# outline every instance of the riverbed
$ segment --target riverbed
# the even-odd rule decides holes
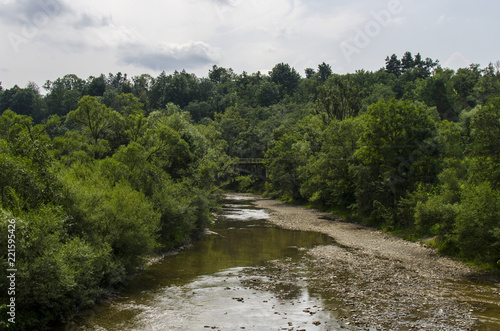
[[[500,289],[494,281],[484,279],[474,270],[450,259],[437,256],[432,250],[347,221],[327,214],[250,195],[232,194],[227,196],[223,210],[216,218],[205,238],[182,251],[166,257],[132,280],[116,299],[99,305],[83,313],[79,318],[65,326],[65,330],[340,330],[408,330],[415,329],[438,330],[500,330]]]

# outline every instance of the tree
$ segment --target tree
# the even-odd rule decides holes
[[[475,159],[473,166],[472,175],[478,182],[485,181],[489,181],[494,189],[500,189],[500,148],[499,144],[500,140],[500,96],[489,102],[488,104],[479,108],[473,116],[470,128],[472,141],[468,148],[468,154]]]
[[[332,76],[326,84],[321,85],[318,89],[318,95],[315,108],[317,113],[324,117],[325,124],[334,119],[341,120],[357,115],[361,107],[361,99],[358,91],[349,77],[343,76]]]
[[[467,109],[475,106],[475,100],[473,100],[472,96],[474,92],[474,88],[478,82],[481,77],[481,73],[478,64],[472,64],[467,68],[459,68],[455,74],[451,79],[454,88],[457,93],[459,98],[462,103],[462,108]]]
[[[439,162],[435,156],[438,152],[433,141],[437,131],[437,115],[433,109],[420,104],[392,99],[387,102],[381,101],[371,106],[367,114],[362,117],[364,130],[360,134],[359,147],[354,156],[357,163],[350,168],[356,180],[356,186],[357,208],[361,215],[374,217],[376,219],[384,218],[388,221],[394,221],[386,213],[395,210],[395,203],[409,191],[415,189],[416,182],[433,183],[439,170]]]
[[[256,93],[256,98],[260,106],[267,107],[279,102],[280,98],[280,93],[279,88],[277,84],[271,81],[267,81],[260,85],[260,86]]]
[[[462,200],[457,213],[455,225],[453,230],[455,245],[458,247],[460,256],[469,260],[481,263],[485,263],[490,266],[500,260],[500,192],[492,188],[490,184],[486,182],[475,185],[467,185],[462,191]]]
[[[277,196],[287,201],[300,200],[302,197],[300,193],[300,188],[299,167],[305,165],[309,156],[310,150],[309,145],[301,139],[301,135],[296,128],[287,128],[282,126],[275,131],[275,135],[279,135],[269,145],[269,147],[265,154],[266,162],[266,168],[272,183],[268,185],[268,189],[272,195]]]
[[[404,74],[404,72],[411,69],[415,67],[416,62],[413,60],[413,56],[411,52],[407,51],[404,55],[401,61],[401,70]]]
[[[480,104],[486,104],[491,98],[500,96],[500,62],[495,63],[497,64],[490,63],[487,67],[482,70],[482,76],[479,80],[475,87],[475,93],[476,97],[480,102]]]
[[[43,118],[44,104],[37,87],[34,86],[21,89],[16,85],[11,89],[7,89],[0,97],[0,112],[10,109],[18,114],[32,117],[36,122],[40,122]]]
[[[387,57],[385,61],[386,63],[386,72],[393,74],[398,78],[401,74],[401,62],[398,58],[396,54],[394,54],[390,57]]]
[[[318,66],[318,73],[320,80],[324,82],[325,81],[329,78],[333,71],[332,70],[331,66],[324,62]]]
[[[232,79],[232,69],[228,70],[227,69],[222,67],[218,67],[217,65],[213,65],[212,70],[209,70],[208,78],[214,83],[222,83]]]
[[[324,206],[333,207],[348,207],[352,205],[356,202],[355,193],[355,182],[349,172],[349,167],[352,161],[353,155],[357,147],[360,132],[359,117],[357,118],[350,118],[343,121],[332,120],[327,127],[322,133],[321,141],[322,141],[321,151],[311,156],[305,166],[299,168],[300,178],[302,182],[300,190],[302,195],[310,201],[320,203]]]
[[[48,110],[48,114],[53,115],[65,116],[69,112],[77,109],[79,101],[87,88],[86,82],[75,75],[66,75],[62,78],[58,78],[54,82],[48,81],[44,84],[44,87],[48,92],[45,98]]]
[[[70,112],[68,115],[72,120],[82,125],[86,129],[93,139],[96,145],[100,139],[104,138],[107,131],[112,127],[113,117],[121,116],[117,112],[98,102],[96,98],[92,96],[84,96],[78,103],[79,107],[74,111]]]
[[[215,126],[217,130],[221,133],[221,138],[227,142],[228,146],[228,154],[232,156],[239,156],[239,148],[238,143],[240,134],[246,132],[249,126],[247,121],[238,113],[237,109],[231,108],[228,108],[224,114],[215,113]]]
[[[312,68],[306,68],[305,71],[306,79],[310,79],[313,78],[316,73],[316,71]]]
[[[452,70],[447,70],[439,69],[435,75],[424,80],[418,80],[417,85],[416,92],[419,100],[424,101],[428,106],[436,107],[442,119],[453,121],[458,121],[458,113],[456,103],[456,93],[453,89],[451,79],[453,72]]]
[[[285,94],[292,95],[299,85],[301,78],[299,73],[293,68],[288,64],[282,63],[278,63],[269,73],[270,81],[276,83],[280,89],[280,92],[283,97]]]
[[[86,89],[86,94],[90,96],[103,96],[106,90],[107,85],[105,76],[102,74],[98,77],[89,77],[89,83]]]

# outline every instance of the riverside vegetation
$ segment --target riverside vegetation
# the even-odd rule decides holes
[[[385,67],[375,72],[360,70],[348,75],[334,74],[328,63],[305,71],[305,78],[287,64],[279,63],[267,74],[236,74],[233,70],[214,66],[205,79],[183,71],[169,75],[128,77],[120,73],[82,79],[72,74],[44,84],[45,96],[35,84],[0,90],[0,229],[7,234],[9,220],[16,219],[17,294],[16,329],[44,328],[52,322],[69,320],[75,313],[105,296],[145,263],[147,256],[180,246],[203,232],[211,220],[211,211],[217,208],[219,189],[230,182],[241,190],[258,191],[285,201],[309,202],[324,209],[340,211],[357,219],[415,239],[426,238],[440,251],[489,270],[500,269],[500,64],[480,68],[476,63],[456,71],[440,67],[437,61],[406,52],[401,60],[395,55],[387,58]],[[238,158],[262,158],[271,182],[235,174],[233,165]],[[2,303],[8,301],[4,274],[2,278]],[[2,251],[2,272],[8,269],[6,249]],[[0,245],[7,248],[7,236],[0,237]],[[8,321],[3,310],[2,321]]]

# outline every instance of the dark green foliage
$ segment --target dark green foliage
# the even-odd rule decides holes
[[[412,190],[417,182],[426,182],[431,183],[435,181],[439,169],[435,158],[437,151],[432,140],[436,133],[435,112],[424,106],[393,99],[386,103],[382,102],[373,105],[364,117],[364,127],[355,156],[358,163],[352,166],[352,172],[356,179],[358,206],[359,212],[365,216],[373,215],[381,208],[394,208],[396,202],[408,190]]]
[[[18,292],[15,297],[19,308],[17,318],[20,329],[43,328],[52,321],[69,319],[79,310],[93,304],[128,275],[144,265],[145,257],[159,250],[171,249],[201,234],[211,220],[211,211],[215,206],[215,190],[226,181],[225,169],[230,160],[219,146],[224,145],[217,135],[210,138],[201,133],[209,130],[200,126],[200,131],[190,121],[190,115],[171,103],[164,111],[156,111],[145,117],[142,103],[133,94],[109,94],[111,109],[102,103],[100,98],[85,95],[79,102],[78,108],[70,112],[64,124],[58,115],[46,120],[46,125],[35,125],[30,117],[7,110],[0,117],[0,186],[1,230],[6,233],[8,220],[15,218],[17,226],[17,258],[19,271]],[[126,79],[118,75],[110,77],[114,89],[123,89],[127,86]],[[2,303],[6,296],[7,291],[2,291]],[[6,237],[2,237],[1,242],[4,247]],[[4,252],[2,262],[7,260]]]
[[[262,84],[257,91],[256,96],[259,105],[265,107],[271,106],[276,103],[280,100],[280,92],[279,88],[277,84],[271,81],[267,81]]]
[[[292,95],[295,91],[299,85],[301,77],[299,73],[295,69],[284,63],[280,63],[275,66],[269,73],[270,81],[278,85],[282,98],[286,95]]]
[[[121,279],[123,272],[112,262],[109,248],[104,245],[100,247],[93,246],[78,237],[69,237],[67,233],[66,217],[60,209],[48,207],[41,208],[15,216],[3,210],[0,211],[0,226],[2,233],[7,233],[8,220],[15,219],[16,226],[16,266],[18,270],[16,281],[16,300],[17,304],[16,319],[16,326],[18,330],[32,329],[37,326],[43,326],[55,319],[65,319],[75,314],[78,309],[94,303],[95,299],[107,292],[106,286],[115,283]],[[6,237],[2,236],[1,243],[6,247]],[[2,302],[5,298],[6,292],[2,292]],[[1,258],[5,262],[5,255]]]
[[[354,182],[349,173],[349,167],[352,163],[352,159],[359,136],[360,127],[358,121],[354,119],[350,119],[343,121],[333,120],[323,132],[321,151],[310,157],[309,162],[304,166],[300,168],[300,177],[303,182],[300,189],[302,195],[310,201],[315,202],[328,207],[348,207],[356,202]]]
[[[44,115],[45,110],[42,98],[39,93],[38,88],[35,84],[30,84],[27,88],[21,89],[17,85],[11,89],[4,90],[0,97],[0,112],[4,112],[5,110],[9,109],[20,115],[24,115],[32,117],[36,122],[40,122]]]
[[[333,72],[331,66],[324,62],[318,66],[318,75],[321,81],[323,81],[323,82],[327,80]]]
[[[472,176],[478,181],[489,180],[495,189],[500,188],[500,98],[496,98],[486,105],[478,109],[473,115],[470,127],[471,143],[468,150],[469,155],[474,158]]]
[[[359,90],[353,81],[349,76],[340,76],[336,75],[331,77],[326,84],[323,85],[318,88],[318,95],[316,105],[316,110],[318,114],[324,118],[325,123],[327,123],[334,119],[341,120],[357,115],[361,108],[361,99]]]
[[[492,265],[500,259],[500,192],[492,189],[491,185],[487,183],[481,183],[477,185],[463,187],[462,200],[458,211],[454,228],[455,242],[461,256],[467,259]]]
[[[396,54],[394,54],[390,57],[387,57],[385,61],[386,61],[386,72],[396,75],[398,78],[401,74],[401,62],[398,58]]]

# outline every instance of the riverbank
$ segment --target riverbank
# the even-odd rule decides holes
[[[345,305],[351,308],[346,316],[344,325],[363,329],[367,328],[399,330],[421,329],[450,330],[472,330],[481,329],[478,320],[481,314],[488,316],[483,305],[473,301],[472,296],[484,293],[490,300],[500,302],[500,289],[493,284],[474,288],[474,293],[469,293],[473,285],[467,281],[478,276],[476,270],[451,259],[436,255],[434,251],[414,242],[409,242],[377,230],[346,222],[341,217],[298,206],[289,205],[273,200],[254,196],[256,207],[267,209],[272,215],[269,221],[281,227],[293,230],[314,231],[326,234],[335,239],[336,245],[319,246],[309,251],[307,263],[311,263],[316,271],[315,277],[320,286],[326,287]],[[282,268],[287,268],[284,262]]]

